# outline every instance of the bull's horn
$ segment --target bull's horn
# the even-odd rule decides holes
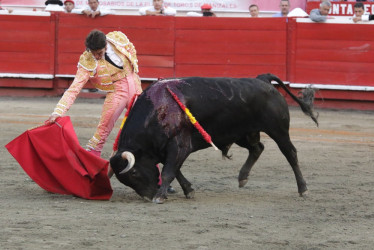
[[[127,172],[133,167],[135,163],[135,158],[134,156],[131,152],[127,151],[126,151],[121,154],[121,157],[129,162],[128,163],[128,164],[125,169],[120,172],[119,174],[123,174]]]

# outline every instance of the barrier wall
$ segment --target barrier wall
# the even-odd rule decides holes
[[[14,87],[37,88],[48,88],[52,90],[53,86],[55,55],[55,41],[56,37],[55,32],[55,16],[28,16],[0,15],[0,73],[6,73],[13,77],[9,79],[5,78],[0,78],[0,87]],[[31,76],[20,82],[17,78],[17,74],[25,74]],[[31,77],[35,75],[43,74],[44,81],[36,81]]]
[[[289,19],[289,65],[288,69],[289,75],[288,79],[291,83],[291,87],[304,84],[318,84],[318,88],[322,89],[322,93],[318,98],[327,99],[365,101],[374,101],[374,41],[371,40],[374,36],[374,26],[370,25],[330,23],[314,23],[307,19]]]
[[[223,20],[215,18],[205,19],[203,23],[197,22],[197,17],[166,17],[108,16],[103,19],[90,19],[77,15],[59,14],[57,48],[58,56],[56,74],[61,75],[70,75],[75,73],[77,60],[84,49],[84,40],[86,36],[93,27],[99,27],[104,32],[119,30],[123,31],[136,47],[140,66],[140,74],[141,78],[177,77],[194,75],[199,76],[225,76],[239,77],[254,76],[266,71],[272,72],[282,78],[286,77],[286,67],[284,63],[286,59],[286,21],[280,17],[276,23],[271,19],[265,19],[261,21],[253,19],[224,18]],[[273,40],[274,35],[277,39]]]
[[[291,53],[292,55],[289,81],[294,82],[311,82],[325,84],[356,85],[374,86],[374,51],[373,53],[374,42],[372,39],[374,36],[374,30],[372,26],[353,24],[322,24],[297,22],[295,19],[290,21],[290,27],[292,39],[290,41]]]
[[[62,75],[71,74],[75,74],[77,64],[79,57],[85,48],[84,41],[87,35],[93,28],[97,28],[106,33],[115,30],[119,30],[125,33],[135,46],[137,51],[141,75],[146,78],[169,77],[174,77],[174,50],[175,31],[174,27],[175,17],[164,17],[160,18],[154,17],[146,17],[146,20],[138,16],[107,16],[95,19],[88,18],[78,15],[71,15],[62,13],[59,14],[58,31],[58,44],[57,48],[58,52],[57,74]]]
[[[209,18],[202,20],[205,22],[196,22],[196,18],[182,18],[176,18],[176,23],[175,30],[176,34],[175,47],[175,73],[176,77],[191,76],[228,77],[254,77],[265,72],[272,72],[284,80],[286,76],[286,20],[283,18],[265,18],[261,19],[245,18]]]
[[[270,72],[289,82],[291,88],[295,92],[312,84],[320,89],[317,99],[321,100],[321,107],[328,99],[333,103],[355,101],[344,106],[362,109],[374,109],[374,76],[371,70],[374,66],[373,49],[374,25],[320,23],[313,23],[304,19],[266,18],[219,18],[124,16],[113,15],[93,19],[80,15],[73,15],[53,12],[50,16],[39,17],[34,16],[0,15],[0,91],[1,95],[60,95],[73,79],[80,54],[84,51],[84,40],[89,31],[95,28],[108,32],[115,30],[123,31],[136,46],[140,69],[140,76],[145,83],[160,78],[191,76],[224,77],[254,77],[260,74]],[[335,106],[344,107],[340,104]]]

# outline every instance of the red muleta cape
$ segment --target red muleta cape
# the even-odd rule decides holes
[[[34,129],[28,130],[10,142],[5,146],[9,152],[18,162],[24,170],[39,186],[48,191],[54,193],[74,195],[85,199],[104,200],[109,200],[113,192],[110,183],[107,173],[109,162],[92,154],[80,146],[69,116],[65,116],[57,119],[55,123],[42,126]]]

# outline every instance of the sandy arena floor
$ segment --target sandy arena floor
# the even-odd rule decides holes
[[[32,181],[3,146],[27,129],[43,123],[57,102],[57,98],[0,98],[1,163],[0,168],[0,249],[200,249],[373,249],[374,243],[374,112],[319,110],[319,128],[296,107],[291,107],[291,138],[297,150],[302,171],[308,184],[309,194],[305,199],[298,196],[295,179],[290,166],[273,141],[265,135],[261,136],[266,148],[251,173],[250,179],[246,187],[238,189],[237,174],[248,153],[235,145],[231,150],[234,160],[222,160],[221,155],[211,148],[192,154],[182,168],[185,175],[192,183],[196,191],[195,198],[191,200],[185,199],[182,191],[176,182],[172,183],[178,193],[170,196],[165,204],[159,205],[144,201],[131,189],[123,185],[115,178],[111,179],[114,192],[111,201],[90,201],[71,196],[48,193]],[[103,99],[78,99],[69,113],[82,146],[92,135],[98,121]],[[107,143],[103,156],[109,158],[112,143]],[[110,142],[114,142],[115,132],[110,136]]]

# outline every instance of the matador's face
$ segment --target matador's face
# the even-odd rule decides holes
[[[104,49],[92,50],[91,51],[91,52],[97,61],[98,60],[104,59],[104,58],[106,50],[106,48],[102,48]]]

